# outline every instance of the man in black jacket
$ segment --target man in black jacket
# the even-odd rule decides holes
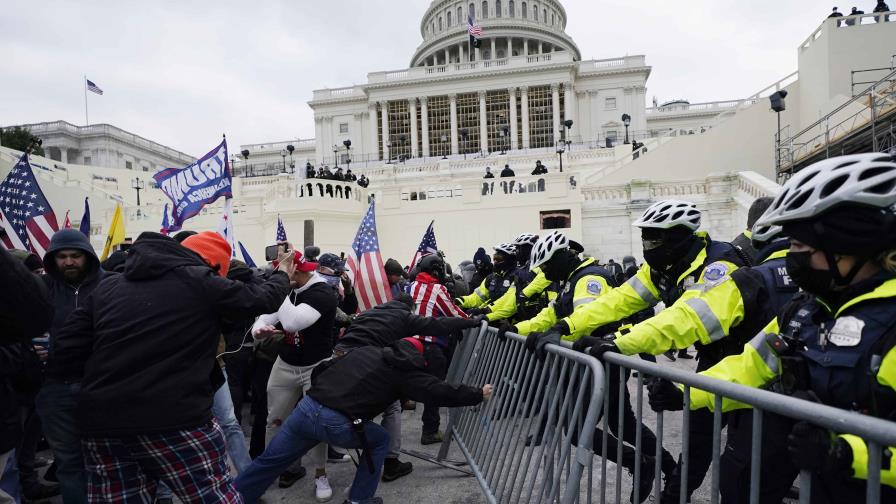
[[[46,380],[36,400],[36,407],[43,426],[44,434],[53,450],[62,499],[65,504],[82,504],[87,502],[87,480],[81,447],[82,434],[77,421],[77,400],[80,389],[80,374],[55,373],[48,366]],[[58,335],[72,312],[81,306],[103,279],[112,274],[102,269],[98,258],[88,238],[77,229],[62,229],[53,235],[49,248],[43,259],[46,274],[41,277],[49,291],[50,298],[55,310],[49,330],[49,344],[51,351],[55,346]]]
[[[181,501],[195,503],[239,502],[227,470],[223,433],[210,414],[214,391],[225,382],[215,359],[223,317],[247,317],[270,311],[281,303],[289,288],[289,277],[293,268],[292,257],[285,254],[279,268],[259,287],[225,279],[231,256],[230,246],[219,234],[207,232],[192,237],[195,252],[158,233],[143,233],[129,251],[123,274],[106,278],[71,316],[51,347],[48,369],[49,378],[64,376],[82,377],[79,407],[81,426],[85,434],[84,453],[88,473],[88,498],[91,503],[118,502],[124,497],[145,502],[153,498],[159,481],[164,482]]]
[[[364,448],[364,455],[351,486],[350,502],[383,502],[374,497],[387,448],[389,436],[384,429],[370,420],[378,415],[390,404],[404,396],[417,401],[430,401],[445,406],[454,407],[475,405],[490,398],[493,386],[486,384],[481,389],[464,385],[452,386],[425,372],[422,342],[407,337],[386,348],[371,346],[358,348],[321,366],[312,377],[312,387],[289,417],[281,430],[261,456],[244,472],[237,477],[236,486],[248,503],[255,503],[281,471],[316,444],[323,442],[349,448]],[[407,320],[419,324],[421,318],[408,314]],[[442,320],[430,319],[426,324],[440,324]]]
[[[19,405],[27,396],[35,394],[40,378],[40,363],[31,346],[31,339],[42,335],[49,325],[53,309],[48,297],[46,286],[18,259],[0,246],[0,298],[0,369],[0,474],[1,476],[13,451],[20,440],[21,430],[19,414]],[[10,498],[5,488],[0,487],[0,502]],[[13,481],[13,486],[17,485],[19,481]]]

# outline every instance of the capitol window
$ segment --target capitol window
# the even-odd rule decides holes
[[[522,2],[521,7],[522,18],[527,20],[528,16],[527,4],[526,2]]]
[[[125,161],[125,168],[129,170],[131,170],[133,169],[133,165],[131,161]]]
[[[606,98],[605,99],[605,110],[615,110],[617,107],[617,102],[615,97],[608,97]]]
[[[483,1],[482,4],[481,18],[484,19],[488,18],[488,5],[487,1]]]
[[[339,133],[343,134],[349,132],[349,127],[348,123],[340,123],[339,126]]]
[[[462,7],[458,7],[457,10],[457,20],[458,24],[462,23],[462,17],[463,19],[462,11]]]
[[[501,0],[496,0],[495,5],[495,17],[502,17],[502,7]]]
[[[443,23],[441,15],[438,19],[438,28],[440,32],[443,28]]]
[[[446,16],[447,26],[450,28],[452,25],[452,15],[451,11],[446,12]]]
[[[533,11],[533,20],[536,21],[538,20],[538,7],[537,5],[533,5],[532,9]]]
[[[509,7],[509,17],[515,17],[515,7],[514,0],[510,0],[508,5]]]
[[[475,20],[476,18],[475,5],[474,3],[470,3],[469,5],[469,9],[468,11],[471,18]]]

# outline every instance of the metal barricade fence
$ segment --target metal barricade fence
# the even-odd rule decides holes
[[[602,366],[595,358],[559,346],[549,345],[545,360],[539,360],[524,348],[525,338],[510,332],[504,342],[498,338],[496,329],[484,326],[478,332],[472,330],[455,350],[448,374],[448,382],[481,386],[489,382],[494,388],[491,400],[476,407],[451,409],[446,434],[439,455],[439,460],[446,459],[451,441],[457,443],[489,503],[506,502],[559,502],[565,504],[578,502],[583,491],[591,502],[592,441],[602,405],[604,378]],[[580,479],[588,467],[588,486],[580,489]]]
[[[619,440],[617,458],[622,454],[624,431],[622,395],[626,384],[626,370],[637,371],[634,408],[638,428],[634,450],[639,460],[643,450],[641,439],[645,381],[654,377],[666,379],[684,385],[684,403],[681,434],[682,460],[680,504],[685,504],[688,493],[687,485],[688,467],[689,423],[694,412],[690,410],[690,387],[713,393],[715,398],[712,433],[712,464],[710,492],[710,503],[719,503],[722,414],[722,398],[729,398],[752,406],[752,423],[749,486],[749,503],[759,504],[762,485],[760,477],[764,412],[768,412],[792,419],[810,422],[839,434],[853,434],[864,439],[868,447],[868,478],[866,496],[866,504],[878,504],[881,500],[880,476],[882,447],[896,447],[896,422],[889,421],[764,390],[752,388],[645,361],[638,358],[609,353],[605,357],[605,373],[608,378],[615,372],[620,379],[618,385],[619,402],[615,406],[610,404],[611,385],[605,386],[602,448],[600,453],[605,453],[607,445],[608,421],[611,415],[618,415],[618,432],[612,432]],[[810,502],[812,487],[812,473],[803,470],[799,475],[799,503],[806,504]],[[662,453],[664,416],[680,413],[658,412],[656,416],[656,454]],[[600,503],[606,503],[606,486],[607,461],[605,457],[601,464]],[[661,470],[658,460],[654,476],[653,493],[658,503],[661,487]],[[640,466],[636,464],[633,482],[634,503],[647,496],[639,496]],[[622,502],[621,472],[616,469],[615,502]]]

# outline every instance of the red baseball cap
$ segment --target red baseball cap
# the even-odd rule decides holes
[[[301,251],[295,249],[294,254],[294,263],[297,270],[305,272],[312,272],[318,270],[318,263],[309,261],[307,261]]]

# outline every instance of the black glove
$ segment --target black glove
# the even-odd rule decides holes
[[[484,307],[482,308],[475,308],[467,310],[466,311],[467,314],[472,317],[482,315],[486,315],[491,312],[490,308],[488,307]]]
[[[616,353],[621,353],[619,349],[614,342],[603,339],[601,343],[595,344],[590,348],[589,353],[592,356],[602,361],[604,354],[609,352]]]
[[[498,329],[497,335],[500,341],[506,341],[506,333],[509,332],[518,333],[518,330],[516,326],[505,322]],[[527,340],[527,346],[528,344],[528,338]]]
[[[534,353],[539,360],[543,360],[546,356],[546,346],[549,344],[555,344],[559,345],[562,337],[561,333],[553,329],[546,332],[535,332],[530,334],[526,340],[526,349]]]
[[[795,424],[788,438],[788,451],[795,466],[799,469],[803,469],[822,474],[837,474],[844,473],[851,476],[852,457],[853,458],[851,449],[846,441],[836,437],[827,429],[805,422]]]
[[[604,340],[600,338],[588,336],[584,336],[573,343],[572,348],[573,350],[578,352],[585,353],[588,348],[593,346]]]
[[[677,387],[671,382],[665,379],[658,378],[648,385],[648,401],[651,408],[654,412],[669,411],[679,411],[683,409],[684,403],[684,398],[683,391]]]
[[[443,321],[448,324],[451,329],[450,336],[459,342],[463,340],[464,334],[467,329],[478,327],[480,325],[480,321],[473,319],[465,319],[457,317],[452,318],[444,318]]]

